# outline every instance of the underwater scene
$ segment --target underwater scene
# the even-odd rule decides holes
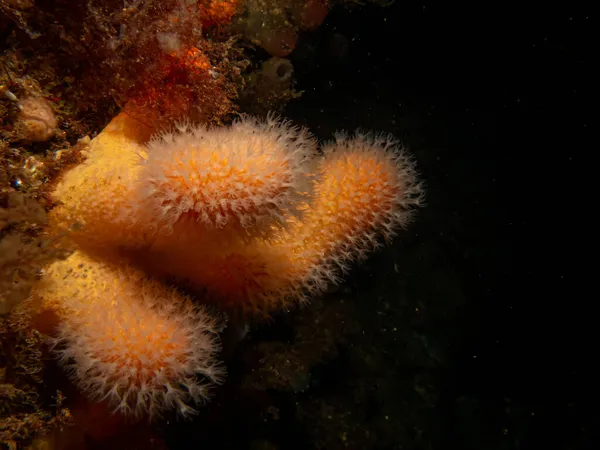
[[[0,448],[48,450],[96,449],[383,450],[594,448],[592,434],[600,424],[598,413],[588,413],[598,392],[585,321],[571,282],[579,232],[569,228],[559,208],[574,207],[573,188],[584,179],[572,173],[573,148],[585,148],[590,121],[586,114],[591,34],[589,15],[574,8],[398,0],[0,0]]]

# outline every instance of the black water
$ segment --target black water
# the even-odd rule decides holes
[[[335,130],[361,127],[393,133],[413,152],[428,186],[428,204],[415,224],[386,249],[352,272],[346,284],[306,310],[277,318],[274,324],[253,330],[230,363],[230,379],[197,424],[210,424],[211,432],[200,437],[187,427],[172,428],[170,443],[189,449],[202,444],[215,448],[298,449],[324,448],[373,449],[592,449],[592,435],[600,420],[591,410],[598,392],[591,336],[595,290],[586,291],[581,281],[595,260],[584,214],[583,196],[592,180],[578,171],[584,157],[594,155],[596,146],[591,143],[592,19],[584,8],[499,2],[441,2],[437,4],[398,0],[386,9],[369,6],[353,11],[335,10],[316,34],[303,37],[292,57],[302,97],[288,106],[285,115],[310,127],[321,139],[329,139]],[[333,318],[347,317],[349,324],[315,344],[306,343],[318,317]],[[277,379],[255,377],[257,369],[292,358],[308,367]]]

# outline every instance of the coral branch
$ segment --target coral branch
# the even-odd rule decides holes
[[[215,335],[215,322],[203,310],[195,307],[175,290],[164,286],[129,267],[100,263],[80,253],[75,253],[66,260],[55,263],[47,271],[44,283],[35,290],[34,297],[43,307],[57,313],[61,320],[56,346],[60,361],[83,392],[92,398],[106,400],[115,410],[127,415],[156,417],[165,410],[173,409],[183,416],[195,413],[189,403],[196,403],[207,397],[207,384],[200,378],[217,383],[222,377],[222,368],[212,360],[219,347]]]

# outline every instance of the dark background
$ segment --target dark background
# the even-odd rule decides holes
[[[331,139],[335,130],[361,128],[395,134],[414,154],[428,189],[428,203],[414,223],[388,248],[354,269],[343,286],[302,310],[278,317],[270,324],[253,328],[228,361],[229,380],[198,419],[197,428],[175,425],[167,441],[178,448],[301,449],[593,449],[594,431],[600,424],[596,406],[598,398],[594,304],[597,293],[592,286],[595,258],[591,228],[594,203],[587,201],[594,176],[591,165],[597,145],[591,140],[592,120],[592,17],[572,1],[567,5],[497,2],[419,2],[397,0],[390,8],[368,5],[352,9],[336,7],[316,33],[303,34],[291,56],[301,97],[289,104],[283,115],[309,127],[322,140]],[[321,342],[326,351],[316,357],[306,338],[324,332],[333,339]],[[342,329],[328,334],[336,320],[356,321],[357,333]],[[298,362],[298,372],[285,376],[286,361]]]
[[[306,36],[293,56],[299,88],[307,90],[302,98],[288,106],[287,115],[308,125],[325,140],[335,129],[361,127],[395,133],[415,154],[429,187],[428,210],[413,232],[427,235],[450,233],[457,246],[446,254],[465,292],[465,304],[447,341],[456,343],[443,365],[436,415],[439,427],[430,438],[434,448],[592,448],[591,433],[600,423],[594,409],[598,393],[592,332],[595,290],[585,290],[584,283],[595,260],[586,212],[594,207],[583,202],[594,176],[581,168],[598,147],[591,139],[592,19],[584,6],[571,2],[561,5],[500,2],[398,2],[387,8],[367,6],[351,12],[335,9],[317,35]],[[456,400],[467,398],[471,406],[461,409]]]

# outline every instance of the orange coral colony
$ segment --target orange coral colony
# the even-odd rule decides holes
[[[124,135],[133,135],[125,126],[116,133],[110,127],[92,143],[92,155],[84,165],[68,173],[55,193],[61,204],[52,214],[56,224],[64,228],[70,223],[76,223],[74,235],[79,245],[88,251],[113,249],[115,254],[156,277],[174,279],[207,293],[209,299],[234,310],[265,313],[294,303],[323,290],[328,282],[337,282],[352,261],[361,258],[410,222],[414,208],[421,204],[423,195],[412,161],[393,139],[387,136],[357,135],[352,138],[339,136],[335,142],[324,147],[322,157],[316,153],[314,141],[306,132],[271,118],[264,121],[246,118],[227,128],[181,126],[175,133],[163,133],[144,146]],[[119,148],[119,158],[107,158],[109,154]]]
[[[410,222],[414,211],[423,202],[423,189],[411,159],[391,136],[370,134],[341,135],[320,150],[308,131],[271,116],[261,120],[245,116],[227,127],[181,124],[170,132],[161,132],[147,140],[151,128],[122,112],[90,144],[87,161],[67,172],[53,194],[58,205],[49,216],[56,233],[66,232],[78,250],[66,260],[52,264],[34,293],[41,311],[51,311],[59,317],[58,347],[61,360],[81,390],[92,398],[106,399],[113,408],[127,415],[156,417],[166,410],[176,410],[183,416],[193,413],[193,405],[206,396],[206,385],[191,374],[202,374],[207,382],[220,380],[220,371],[213,361],[216,345],[213,320],[186,297],[162,283],[177,283],[197,295],[200,302],[213,302],[234,314],[266,316],[279,309],[287,309],[323,291],[329,283],[337,283],[353,261],[361,259]]]

